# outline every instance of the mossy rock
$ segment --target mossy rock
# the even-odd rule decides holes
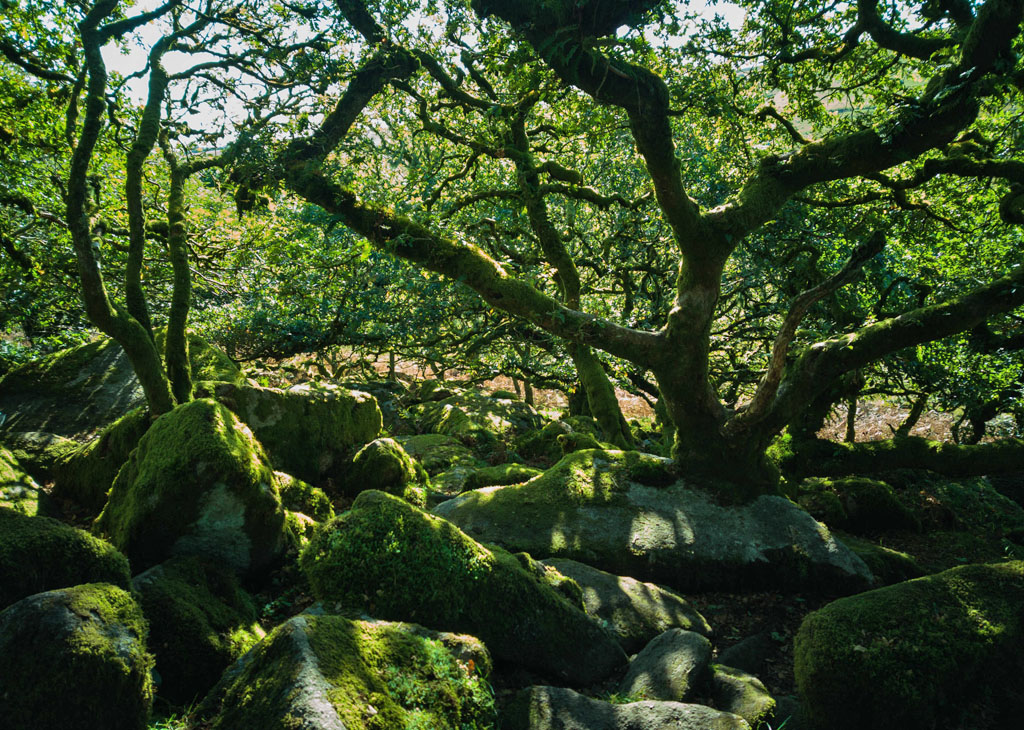
[[[833,479],[815,478],[806,480],[800,484],[798,502],[814,516],[832,527],[841,529],[857,534],[878,534],[890,531],[907,530],[916,531],[921,529],[921,522],[910,509],[902,503],[891,486],[881,481],[859,477]]]
[[[277,730],[284,728],[327,730],[393,730],[404,728],[430,730],[487,730],[496,726],[492,692],[474,661],[460,661],[441,640],[414,626],[377,621],[354,621],[335,615],[299,615],[281,625],[231,669],[199,711],[214,716],[212,730]],[[484,649],[476,642],[478,656]]]
[[[453,437],[440,434],[421,434],[414,436],[402,437],[395,439],[411,457],[417,460],[431,477],[457,466],[463,466],[474,469],[486,466],[484,462],[477,458],[470,449]]]
[[[502,486],[523,483],[543,473],[541,470],[515,463],[507,463],[478,469],[468,475],[464,483],[465,489],[476,489],[491,486]]]
[[[149,646],[156,658],[156,669],[160,678],[158,695],[176,705],[188,705],[205,694],[217,682],[224,670],[265,635],[257,620],[255,604],[230,571],[192,556],[173,558],[144,572],[133,579],[132,584],[150,628]]]
[[[741,670],[718,664],[712,664],[709,682],[709,693],[718,709],[742,717],[755,730],[767,728],[775,713],[776,702],[769,693],[763,682],[755,676]]]
[[[86,583],[98,582],[111,583],[126,589],[131,584],[128,560],[110,544],[83,531],[47,517],[31,517],[0,506],[0,609],[27,596],[44,591]]]
[[[521,435],[516,441],[516,453],[526,460],[539,461],[551,466],[565,454],[588,448],[606,448],[598,441],[599,429],[594,418],[583,416],[571,416],[547,423],[538,430]]]
[[[670,728],[674,730],[750,730],[750,726],[741,717],[698,704],[657,701],[632,701],[616,703],[591,698],[564,687],[534,686],[522,690],[513,697],[502,712],[502,730],[658,730]]]
[[[4,507],[29,516],[35,516],[41,514],[49,514],[55,511],[55,507],[49,499],[49,495],[45,493],[32,477],[25,473],[16,457],[8,450],[0,445],[0,507]]]
[[[141,730],[146,727],[153,696],[150,674],[153,658],[145,652],[147,626],[140,608],[128,593],[115,586],[100,583],[83,585],[32,595],[0,612],[0,716],[4,728],[41,730]]]
[[[360,391],[351,391],[335,386],[307,383],[284,390],[246,385],[220,385],[215,390],[216,399],[232,410],[249,427],[266,450],[275,468],[314,484],[321,485],[329,478],[338,478],[357,448],[377,438],[382,426],[381,414],[374,396]]]
[[[145,398],[131,365],[119,344],[107,337],[55,353],[15,368],[0,380],[0,410],[9,416],[3,427],[9,431],[38,431],[81,440],[87,439],[134,409],[145,405]],[[189,353],[194,381],[209,380],[241,382],[241,372],[224,354],[195,335],[189,335]],[[163,333],[157,331],[158,342]]]
[[[644,583],[629,577],[613,575],[576,561],[556,558],[543,561],[545,565],[555,568],[559,574],[572,579],[580,590],[585,610],[591,616],[601,621],[613,631],[624,650],[629,654],[638,652],[658,635],[672,628],[678,628],[711,636],[712,630],[705,618],[680,595],[664,587],[651,583]]]
[[[883,586],[901,582],[924,575],[926,571],[921,568],[913,557],[906,553],[874,543],[868,540],[845,534],[838,534],[837,538],[863,560],[876,578],[879,586]]]
[[[807,513],[785,498],[764,495],[745,505],[721,505],[714,496],[679,479],[670,460],[633,451],[587,450],[567,455],[558,464],[525,484],[486,488],[466,493],[436,506],[433,512],[450,520],[478,540],[544,558],[558,557],[580,561],[617,575],[626,575],[665,584],[679,590],[789,588],[813,591],[851,592],[871,587],[873,579],[866,566]]]
[[[281,555],[287,544],[283,510],[268,459],[249,429],[226,408],[211,399],[201,399],[179,406],[155,421],[119,473],[111,489],[107,505],[94,524],[94,531],[107,537],[128,556],[137,572],[177,554],[192,554],[219,561],[241,574],[251,574],[268,566]]]
[[[37,431],[15,431],[2,434],[4,443],[24,471],[41,483],[50,480],[55,466],[81,447],[81,443],[52,433]]]
[[[391,620],[417,621],[436,629],[468,633],[480,637],[497,658],[573,684],[586,685],[598,681],[624,663],[626,658],[611,635],[533,573],[524,570],[514,555],[478,544],[450,523],[419,510],[400,499],[379,491],[362,492],[349,511],[323,526],[299,558],[316,598]]]
[[[1019,679],[1024,649],[1024,561],[996,564],[964,566],[835,601],[805,618],[794,643],[796,682],[812,726],[837,730],[870,728],[911,730],[940,727],[959,727],[973,700],[984,699],[998,707],[1008,700],[1010,715],[992,727],[1010,727],[1019,716]]]
[[[354,456],[351,466],[346,470],[343,489],[346,494],[353,496],[367,489],[376,489],[401,496],[407,487],[419,481],[419,474],[414,461],[398,442],[390,438],[379,438],[363,446]]]
[[[504,400],[491,397],[475,389],[468,389],[439,400],[430,400],[410,407],[409,414],[421,431],[449,435],[471,445],[485,444],[495,441],[498,437],[506,435],[513,437],[540,428],[543,420],[532,406],[517,400]]]
[[[90,510],[92,515],[99,514],[106,502],[108,493],[118,472],[149,427],[151,422],[146,408],[139,406],[104,429],[98,437],[80,446],[55,464],[52,470],[54,481],[53,492],[54,496],[72,501]]]
[[[321,522],[331,519],[335,514],[332,502],[324,490],[309,484],[289,474],[282,472],[274,472],[273,479],[284,508],[291,511],[305,514],[317,522]]]

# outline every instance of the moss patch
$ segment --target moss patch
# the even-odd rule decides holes
[[[274,467],[314,484],[319,484],[329,477],[337,477],[357,447],[370,442],[379,435],[382,426],[381,413],[374,398],[370,394],[331,386],[309,383],[286,390],[248,386],[217,386],[216,398],[237,414],[251,429],[270,456]]]
[[[541,470],[519,464],[503,464],[479,469],[468,476],[465,482],[465,489],[476,489],[491,486],[502,486],[523,483],[543,473]]]
[[[145,651],[147,628],[141,611],[128,592],[107,584],[88,584],[32,596],[0,613],[0,688],[0,711],[5,727],[41,730],[90,730],[101,727],[116,730],[140,730],[145,727],[152,700],[151,670],[153,660]]]
[[[876,534],[894,530],[920,530],[920,521],[910,509],[902,503],[893,489],[885,482],[857,477],[838,479],[809,478],[799,485],[798,502],[817,518],[831,526],[858,534]]]
[[[129,586],[130,576],[128,560],[110,544],[83,531],[46,517],[31,517],[0,506],[0,609],[26,596],[48,590],[86,583],[99,582],[110,583],[125,588]]]
[[[495,656],[542,673],[585,684],[601,678],[625,660],[612,636],[535,575],[523,569],[516,557],[498,548],[487,548],[468,537],[451,523],[425,513],[384,492],[370,491],[361,493],[350,510],[321,528],[299,559],[317,598],[388,619],[417,621],[436,629],[469,633],[481,637]]]
[[[229,410],[210,399],[201,399],[176,408],[155,421],[116,478],[107,505],[95,522],[94,530],[107,536],[130,557],[136,570],[149,567],[175,554],[195,554],[223,561],[239,573],[262,568],[278,557],[285,546],[284,515],[265,453],[250,431]]]
[[[54,496],[70,500],[90,510],[94,516],[101,511],[106,501],[108,492],[118,472],[149,427],[150,421],[146,407],[140,407],[133,410],[104,429],[99,436],[68,454],[53,466]]]
[[[265,635],[257,621],[256,610],[252,600],[240,586],[234,575],[222,568],[190,556],[173,558],[134,578],[133,585],[150,626],[150,647],[156,656],[156,666],[161,678],[159,694],[174,704],[187,705],[214,685],[225,668]]]
[[[5,448],[0,445],[0,507],[5,507],[29,516],[34,516],[40,513],[40,503],[44,514],[51,508],[48,504],[48,496],[30,476],[22,469],[20,464],[13,454]]]
[[[379,438],[365,445],[355,455],[351,466],[347,469],[344,481],[344,492],[353,496],[366,489],[377,489],[401,496],[409,486],[418,481],[419,475],[414,461],[398,442],[389,438]]]
[[[243,727],[256,730],[311,726],[363,730],[483,730],[496,726],[492,692],[472,661],[459,661],[438,639],[428,638],[411,626],[381,622],[352,621],[340,616],[310,616],[302,615],[277,628],[245,661],[245,665],[222,690],[221,712],[212,727],[225,730]]]
[[[795,675],[805,707],[816,725],[841,730],[848,728],[932,728],[940,724],[956,727],[967,698],[989,692],[998,701],[1016,684],[1024,641],[1024,561],[999,564],[965,566],[835,601],[805,619],[795,640]]]
[[[324,490],[313,486],[291,475],[281,472],[274,472],[274,482],[281,498],[282,504],[287,510],[302,513],[317,521],[325,521],[334,517],[334,509],[330,499]]]

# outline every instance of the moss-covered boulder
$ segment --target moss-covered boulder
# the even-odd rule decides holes
[[[225,674],[224,678],[201,709],[201,713],[214,715],[212,730],[279,730],[284,727],[299,730],[395,730],[399,728],[420,728],[434,730],[485,730],[496,726],[492,693],[475,661],[460,661],[440,640],[410,625],[375,621],[353,621],[343,617],[301,615],[286,621]]]
[[[46,514],[53,510],[49,502],[49,496],[44,492],[36,481],[23,470],[19,462],[11,452],[0,445],[0,507],[5,507],[29,516],[34,516],[41,513]]]
[[[160,679],[157,691],[160,696],[175,704],[188,705],[203,695],[217,682],[224,670],[266,634],[258,624],[255,604],[241,587],[232,572],[192,555],[171,559],[136,576],[131,583],[150,627],[149,647],[156,657],[156,669]]]
[[[282,504],[286,510],[304,514],[316,521],[321,522],[331,519],[335,514],[332,502],[324,490],[309,484],[298,478],[283,472],[276,471],[273,476],[274,482],[281,499]]]
[[[130,411],[145,404],[144,395],[131,366],[120,345],[106,337],[89,343],[55,353],[15,368],[0,379],[0,411],[9,415],[3,428],[9,431],[39,431],[82,440],[87,439]],[[242,376],[237,367],[223,354],[195,335],[189,335],[189,352],[194,380],[240,381]]]
[[[628,575],[665,584],[680,590],[777,588],[787,587],[801,590],[851,592],[872,586],[872,577],[866,565],[804,511],[785,498],[764,495],[745,505],[722,505],[709,494],[677,479],[669,460],[637,452],[591,450],[572,453],[542,475],[525,484],[476,490],[442,503],[433,510],[479,540],[543,558],[562,557],[577,560],[618,575]]]
[[[3,433],[3,443],[25,471],[40,483],[51,480],[53,468],[82,445],[78,442],[52,433],[37,431],[14,431]]]
[[[520,435],[515,442],[516,451],[522,458],[551,465],[558,461],[566,452],[565,446],[570,444],[569,452],[581,449],[570,446],[579,443],[587,437],[595,442],[600,432],[595,420],[589,417],[579,416],[571,416],[544,424],[540,429]]]
[[[741,717],[702,705],[676,702],[650,701],[637,701],[620,704],[590,698],[565,688],[534,685],[517,694],[502,713],[502,730],[658,730],[670,728],[674,730],[750,730],[750,726]]]
[[[44,591],[86,583],[98,582],[111,583],[124,588],[129,586],[130,576],[128,560],[110,544],[83,531],[47,517],[32,517],[0,506],[0,609],[27,596]]]
[[[706,637],[700,634],[680,629],[671,629],[655,637],[630,663],[628,671],[619,686],[619,694],[633,698],[684,702],[692,699],[709,674],[709,666],[712,653],[712,645]]]
[[[56,497],[70,500],[90,510],[93,515],[99,514],[106,502],[108,493],[118,472],[151,424],[146,407],[138,407],[102,430],[98,437],[80,446],[60,459],[52,468],[54,483],[53,492]]]
[[[469,475],[465,481],[465,489],[476,489],[491,486],[502,486],[523,483],[543,473],[541,470],[515,463],[507,463],[478,469]]]
[[[514,555],[478,544],[450,523],[419,510],[400,499],[376,490],[361,493],[349,511],[323,526],[302,554],[299,562],[317,598],[391,620],[417,621],[436,629],[469,633],[481,638],[497,658],[573,684],[586,685],[602,679],[626,661],[613,636],[532,572],[525,570]]]
[[[924,575],[926,571],[922,569],[915,559],[908,554],[852,535],[838,534],[837,538],[863,560],[875,577],[878,587],[901,582]]]
[[[542,419],[533,407],[519,400],[494,398],[476,389],[467,389],[438,400],[429,400],[410,407],[408,413],[421,431],[448,435],[470,444],[485,444],[502,435],[514,437],[542,427]]]
[[[703,616],[681,596],[670,589],[651,583],[644,583],[629,577],[613,575],[573,560],[555,558],[542,561],[545,565],[553,567],[562,575],[572,579],[580,587],[583,604],[587,613],[601,621],[611,629],[627,654],[638,652],[658,635],[672,628],[682,629],[710,636],[713,631]]]
[[[908,507],[902,503],[891,486],[881,481],[859,477],[848,477],[837,479],[815,478],[806,480],[798,486],[798,502],[817,519],[823,521],[831,527],[845,530],[857,534],[876,534],[897,530],[920,530],[920,521]]]
[[[776,703],[761,680],[755,676],[741,670],[718,664],[712,664],[708,690],[713,701],[718,709],[740,716],[755,730],[765,727],[775,714]]]
[[[472,471],[487,465],[475,456],[471,449],[452,437],[441,434],[420,434],[420,435],[401,437],[395,439],[411,457],[417,460],[431,477],[459,466],[463,466]]]
[[[284,514],[267,457],[250,430],[225,407],[209,399],[199,399],[176,408],[155,421],[119,473],[111,489],[107,505],[94,524],[94,531],[109,537],[112,543],[128,555],[136,572],[177,554],[192,554],[218,561],[244,575],[263,569],[279,557],[287,545]]]
[[[88,584],[32,595],[0,612],[0,722],[6,728],[41,730],[142,730],[146,725],[152,701],[151,669],[153,660],[146,652],[146,623],[137,604],[125,590],[106,584]]]
[[[382,428],[381,414],[373,395],[359,391],[351,391],[335,386],[307,383],[284,390],[246,385],[220,385],[215,388],[215,398],[232,410],[250,428],[269,454],[274,467],[314,484],[321,484],[328,478],[338,478],[357,447],[376,439]]]
[[[1024,667],[1024,561],[984,565],[968,565],[835,601],[806,617],[794,642],[796,682],[812,726],[834,730],[872,728],[876,730],[910,730],[940,727],[958,727],[976,700],[1011,713],[992,727],[1015,727],[1020,717],[1020,674]]]
[[[393,438],[379,438],[365,445],[355,454],[351,465],[346,471],[343,483],[343,492],[353,496],[367,489],[376,489],[400,496],[408,495],[410,487],[415,487],[418,482],[426,481],[427,474]],[[424,504],[422,498],[414,497],[409,501],[419,504]]]

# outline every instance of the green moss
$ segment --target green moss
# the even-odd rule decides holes
[[[130,579],[128,560],[110,544],[83,531],[46,517],[31,517],[0,506],[0,609],[26,596],[43,591],[85,583],[100,582],[111,583],[127,589]]]
[[[499,389],[490,393],[489,397],[500,400],[520,400],[519,396],[514,391]]]
[[[41,483],[51,480],[53,467],[62,461],[82,445],[78,442],[51,433],[34,431],[24,431],[5,434],[4,439],[10,453],[24,471]]]
[[[242,727],[258,730],[289,727],[295,703],[302,696],[303,671],[314,665],[325,682],[324,693],[347,730],[484,730],[495,726],[496,720],[492,692],[473,661],[459,661],[439,640],[425,636],[413,626],[380,622],[356,621],[330,615],[298,617],[275,631],[256,650],[247,667],[226,690],[222,711],[212,727],[225,729]],[[294,634],[303,633],[311,656],[296,656]]]
[[[118,472],[151,424],[146,408],[140,407],[133,410],[104,429],[99,436],[68,454],[53,467],[55,496],[70,500],[89,509],[94,516],[103,508],[110,488]]]
[[[475,457],[470,449],[452,437],[441,434],[422,434],[414,436],[396,439],[407,453],[418,461],[429,475],[432,476],[459,466],[478,468],[486,465]]]
[[[317,521],[325,521],[334,517],[334,509],[330,499],[324,490],[313,486],[291,475],[281,472],[274,472],[274,482],[281,498],[282,505],[289,510],[305,514]]]
[[[382,416],[376,401],[369,393],[308,383],[288,390],[247,386],[217,386],[216,398],[237,414],[252,430],[269,455],[275,468],[287,472],[313,484],[318,484],[329,478],[338,478],[355,448],[376,439],[382,428]]]
[[[174,704],[187,705],[210,689],[226,667],[265,635],[257,621],[256,610],[251,598],[242,589],[234,575],[224,569],[194,557],[182,557],[169,560],[135,578],[133,584],[150,627],[150,647],[156,656],[156,667],[161,679],[159,694]]]
[[[112,542],[128,555],[136,569],[148,568],[174,554],[198,553],[224,561],[240,572],[264,566],[279,555],[284,546],[284,516],[265,453],[250,431],[229,410],[212,400],[200,399],[176,408],[155,421],[116,478],[106,506],[94,525],[94,531],[109,536]]]
[[[920,530],[921,524],[913,511],[901,502],[893,488],[884,482],[860,477],[850,477],[837,479],[808,479],[800,484],[798,502],[814,516],[832,526],[858,534],[874,534],[895,530]]]
[[[151,667],[153,658],[145,652],[147,625],[140,609],[127,592],[109,584],[87,584],[33,596],[0,614],[0,688],[0,711],[5,727],[39,730],[90,730],[101,727],[113,730],[140,730],[145,727],[152,701]],[[48,627],[44,636],[40,636],[39,625]]]
[[[343,491],[351,496],[367,489],[377,489],[401,496],[409,486],[416,482],[419,476],[414,461],[398,442],[389,438],[379,438],[365,445],[355,455],[345,477]]]
[[[755,676],[734,668],[712,663],[711,668],[711,694],[717,709],[738,715],[744,719],[753,730],[760,730],[767,727],[768,722],[773,719],[776,703],[761,680]]]
[[[299,558],[316,598],[392,620],[418,621],[437,629],[469,633],[481,637],[495,656],[550,674],[598,676],[614,667],[622,657],[614,639],[538,577],[524,570],[514,556],[498,548],[487,548],[468,537],[451,523],[423,512],[384,492],[366,491],[357,498],[351,510],[323,526]]]
[[[956,727],[968,699],[988,689],[997,699],[1014,688],[1024,643],[1024,561],[999,564],[965,566],[835,601],[805,619],[795,640],[795,676],[806,709],[815,725],[836,730],[851,728],[933,728],[940,724]]]
[[[913,557],[905,553],[850,535],[836,535],[838,539],[861,558],[881,585],[889,585],[922,576],[925,572]]]
[[[464,485],[466,489],[476,489],[491,486],[500,486],[523,483],[543,473],[541,470],[517,464],[503,464],[479,469],[468,476]]]
[[[410,408],[409,413],[422,431],[449,435],[471,445],[486,445],[494,442],[500,437],[506,435],[514,436],[538,428],[541,424],[541,418],[532,407],[518,400],[502,400],[488,396],[476,390],[468,390],[453,394],[448,394],[442,399],[420,403]]]
[[[29,516],[35,516],[40,513],[40,503],[44,513],[51,509],[48,504],[48,496],[30,476],[23,471],[20,464],[14,455],[4,447],[0,446],[0,507],[5,507]]]

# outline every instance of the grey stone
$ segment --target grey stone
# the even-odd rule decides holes
[[[592,699],[568,689],[544,686],[533,686],[519,693],[502,716],[502,730],[667,730],[749,730],[750,726],[740,717],[701,705],[672,702],[646,701],[618,704]]]
[[[466,493],[439,505],[433,510],[477,539],[540,558],[571,558],[616,574],[662,583],[680,590],[750,589],[765,588],[852,593],[872,587],[873,577],[864,562],[831,535],[827,528],[786,498],[764,495],[744,505],[722,505],[710,494],[683,481],[671,481],[668,461],[632,452],[589,450],[569,454],[544,474],[522,485],[488,488]]]
[[[654,639],[633,659],[625,676],[620,684],[619,693],[632,698],[681,702],[691,699],[696,689],[706,676],[713,648],[707,638],[694,632],[671,628]]]
[[[775,642],[768,631],[763,631],[745,638],[736,644],[720,652],[718,659],[719,663],[742,670],[749,673],[756,674],[762,670],[766,659],[775,649]]]
[[[626,576],[617,576],[573,560],[553,558],[541,562],[556,569],[561,574],[576,581],[582,590],[584,606],[588,614],[603,621],[618,638],[620,644],[627,653],[636,653],[655,637],[670,628],[678,628],[710,636],[713,628],[682,596],[667,588],[651,583],[642,582]]]

